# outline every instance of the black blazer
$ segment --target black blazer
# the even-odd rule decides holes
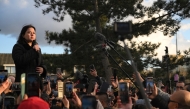
[[[40,66],[41,67],[43,68],[43,74],[42,72],[41,77],[45,77],[46,75],[46,68],[44,64],[43,66],[43,61],[41,51],[38,52],[33,49],[34,44],[31,45],[33,46],[29,46],[26,42],[21,43],[17,42],[14,46],[12,50],[12,57],[14,61],[16,70],[16,75],[15,82],[20,82],[21,74],[24,73],[35,73],[36,71],[36,67]]]

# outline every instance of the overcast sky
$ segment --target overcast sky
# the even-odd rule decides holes
[[[0,30],[0,53],[11,53],[13,45],[16,43],[18,36],[23,26],[27,24],[31,24],[35,26],[37,31],[36,30],[37,36],[37,40],[41,48],[43,53],[54,54],[54,53],[59,54],[64,52],[64,50],[63,46],[59,45],[60,46],[53,44],[53,42],[50,46],[45,39],[45,30],[51,30],[49,31],[59,32],[63,29],[66,29],[71,28],[71,20],[69,16],[66,16],[64,21],[62,22],[57,22],[52,19],[53,14],[51,13],[52,14],[43,15],[42,12],[43,7],[41,8],[35,8],[34,4],[35,4],[33,0],[0,0]],[[168,46],[169,50],[169,54],[176,54],[176,36],[172,37],[165,36],[160,32],[158,32],[153,34],[148,37],[144,36],[138,38],[133,40],[140,41],[150,41],[156,43],[161,42],[161,45],[158,50],[155,50],[158,52],[158,56],[161,60],[162,55],[166,54],[165,53],[165,46]],[[182,27],[178,33],[177,35],[178,39],[178,49],[182,51],[190,48],[190,19],[186,19],[181,23]],[[151,3],[156,0],[144,0],[143,4],[147,5],[151,5]]]

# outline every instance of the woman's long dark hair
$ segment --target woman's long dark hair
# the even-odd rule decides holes
[[[28,29],[28,28],[32,28],[36,31],[35,27],[33,25],[29,24],[30,25],[25,25],[22,29],[18,38],[17,42],[21,44],[24,43],[25,43],[25,41],[24,37],[23,37],[26,32]],[[36,43],[36,40],[34,40],[33,43]]]

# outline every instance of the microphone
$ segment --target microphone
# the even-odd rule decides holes
[[[105,41],[106,39],[106,37],[102,34],[98,32],[96,32],[94,36],[95,38],[96,39],[100,41]]]

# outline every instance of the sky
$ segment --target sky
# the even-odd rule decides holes
[[[0,0],[0,49],[0,53],[12,53],[12,48],[16,42],[18,38],[20,32],[23,26],[27,24],[31,24],[35,26],[36,27],[37,41],[41,47],[42,53],[51,54],[60,54],[64,53],[64,47],[61,45],[55,45],[53,41],[50,45],[49,45],[45,39],[45,31],[48,30],[55,32],[60,32],[64,29],[67,29],[72,28],[71,25],[71,18],[68,16],[66,16],[63,22],[57,22],[52,19],[52,18],[54,14],[52,13],[44,15],[42,13],[42,9],[45,9],[45,7],[39,8],[35,8],[34,4],[35,4],[33,0]],[[169,50],[169,54],[176,54],[176,37],[177,36],[177,40],[178,44],[177,48],[181,51],[186,50],[190,48],[190,19],[187,19],[180,23],[181,27],[181,28],[178,33],[175,36],[171,37],[165,36],[160,32],[159,31],[150,35],[151,36],[143,36],[133,39],[134,40],[138,42],[143,41],[151,41],[152,43],[156,43],[161,42],[160,46],[156,51],[158,54],[157,58],[161,59],[163,54],[164,56],[165,54],[165,46],[168,46]],[[143,4],[149,6],[151,5],[154,0],[144,0]]]

